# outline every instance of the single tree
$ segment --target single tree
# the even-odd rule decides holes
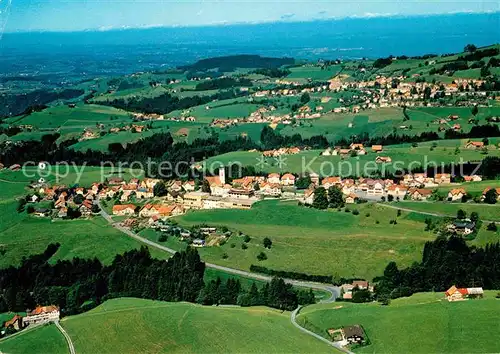
[[[329,207],[332,208],[340,208],[344,206],[345,205],[342,192],[341,189],[335,186],[333,186],[328,189],[328,199]]]
[[[317,209],[327,209],[328,207],[328,200],[326,191],[324,187],[320,187],[316,189],[314,193],[314,197],[312,206]]]

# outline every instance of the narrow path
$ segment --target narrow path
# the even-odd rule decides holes
[[[451,215],[439,213],[426,212],[397,206],[381,203],[378,204],[381,205],[381,206],[398,210],[406,211],[407,212],[411,212],[419,214],[432,216],[441,217],[448,217],[452,218],[456,216],[452,215]],[[500,224],[500,221],[496,221],[490,220],[481,219],[481,221],[491,223]]]
[[[59,321],[55,321],[55,324],[56,326],[63,335],[65,338],[67,342],[69,348],[70,354],[74,354],[76,353],[75,350],[73,343],[69,335],[68,334],[59,323]]]
[[[311,331],[301,326],[297,323],[296,318],[301,308],[301,306],[298,307],[298,308],[294,310],[291,314],[291,321],[294,326],[303,332],[312,336],[324,342],[338,350],[349,354],[354,354],[347,349]]]
[[[101,215],[105,220],[118,230],[132,238],[140,242],[169,253],[174,255],[177,251],[145,238],[122,226],[114,222],[112,218],[104,209],[100,203],[100,199],[97,199],[97,205],[99,206]],[[319,302],[323,303],[329,303],[334,302],[336,298],[340,295],[340,288],[332,285],[288,279],[284,279],[285,282],[296,286],[323,290],[330,293],[330,297]],[[227,273],[234,274],[253,279],[267,281],[271,281],[273,277],[246,271],[231,268],[205,262],[206,267],[223,271]]]

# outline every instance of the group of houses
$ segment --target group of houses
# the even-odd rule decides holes
[[[10,320],[4,322],[3,327],[4,331],[10,327],[17,331],[21,330],[29,326],[44,324],[50,322],[58,321],[60,317],[60,310],[58,306],[52,305],[47,306],[38,306],[31,311],[27,312],[26,316],[22,316],[17,314],[13,316]]]
[[[359,156],[368,154],[362,143],[353,143],[347,148],[342,148],[341,146],[337,146],[333,148],[328,148],[320,154],[323,156],[347,156],[353,154],[355,154]],[[383,145],[371,145],[371,151],[375,153],[379,153],[383,151]]]
[[[41,207],[34,210],[34,215],[41,217],[52,215],[59,218],[64,218],[68,217],[69,210],[71,209],[78,213],[79,216],[87,217],[94,213],[95,209],[94,205],[99,191],[102,185],[95,182],[90,188],[76,187],[69,187],[62,185],[55,185],[51,187],[42,184],[36,191],[38,193],[31,196],[31,202],[35,203],[43,200],[53,202],[53,209]]]

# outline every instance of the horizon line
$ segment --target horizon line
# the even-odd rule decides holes
[[[37,33],[88,33],[111,32],[134,30],[161,29],[203,28],[242,26],[255,26],[269,24],[291,24],[321,22],[330,22],[348,20],[366,20],[382,18],[394,19],[403,18],[412,18],[433,17],[459,15],[477,15],[500,14],[500,9],[494,11],[490,10],[482,11],[462,11],[439,13],[417,14],[379,13],[366,13],[362,15],[353,15],[324,18],[315,18],[304,20],[285,20],[281,19],[277,20],[261,21],[235,22],[229,23],[225,21],[213,23],[190,25],[175,24],[171,25],[157,24],[142,25],[111,27],[104,26],[96,28],[92,28],[72,30],[55,30],[51,29],[47,30],[41,29],[6,31],[3,33],[4,35]]]

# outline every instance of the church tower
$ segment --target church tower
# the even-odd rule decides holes
[[[225,175],[225,170],[224,166],[220,166],[222,167],[219,167],[219,178],[222,185],[226,184]]]

